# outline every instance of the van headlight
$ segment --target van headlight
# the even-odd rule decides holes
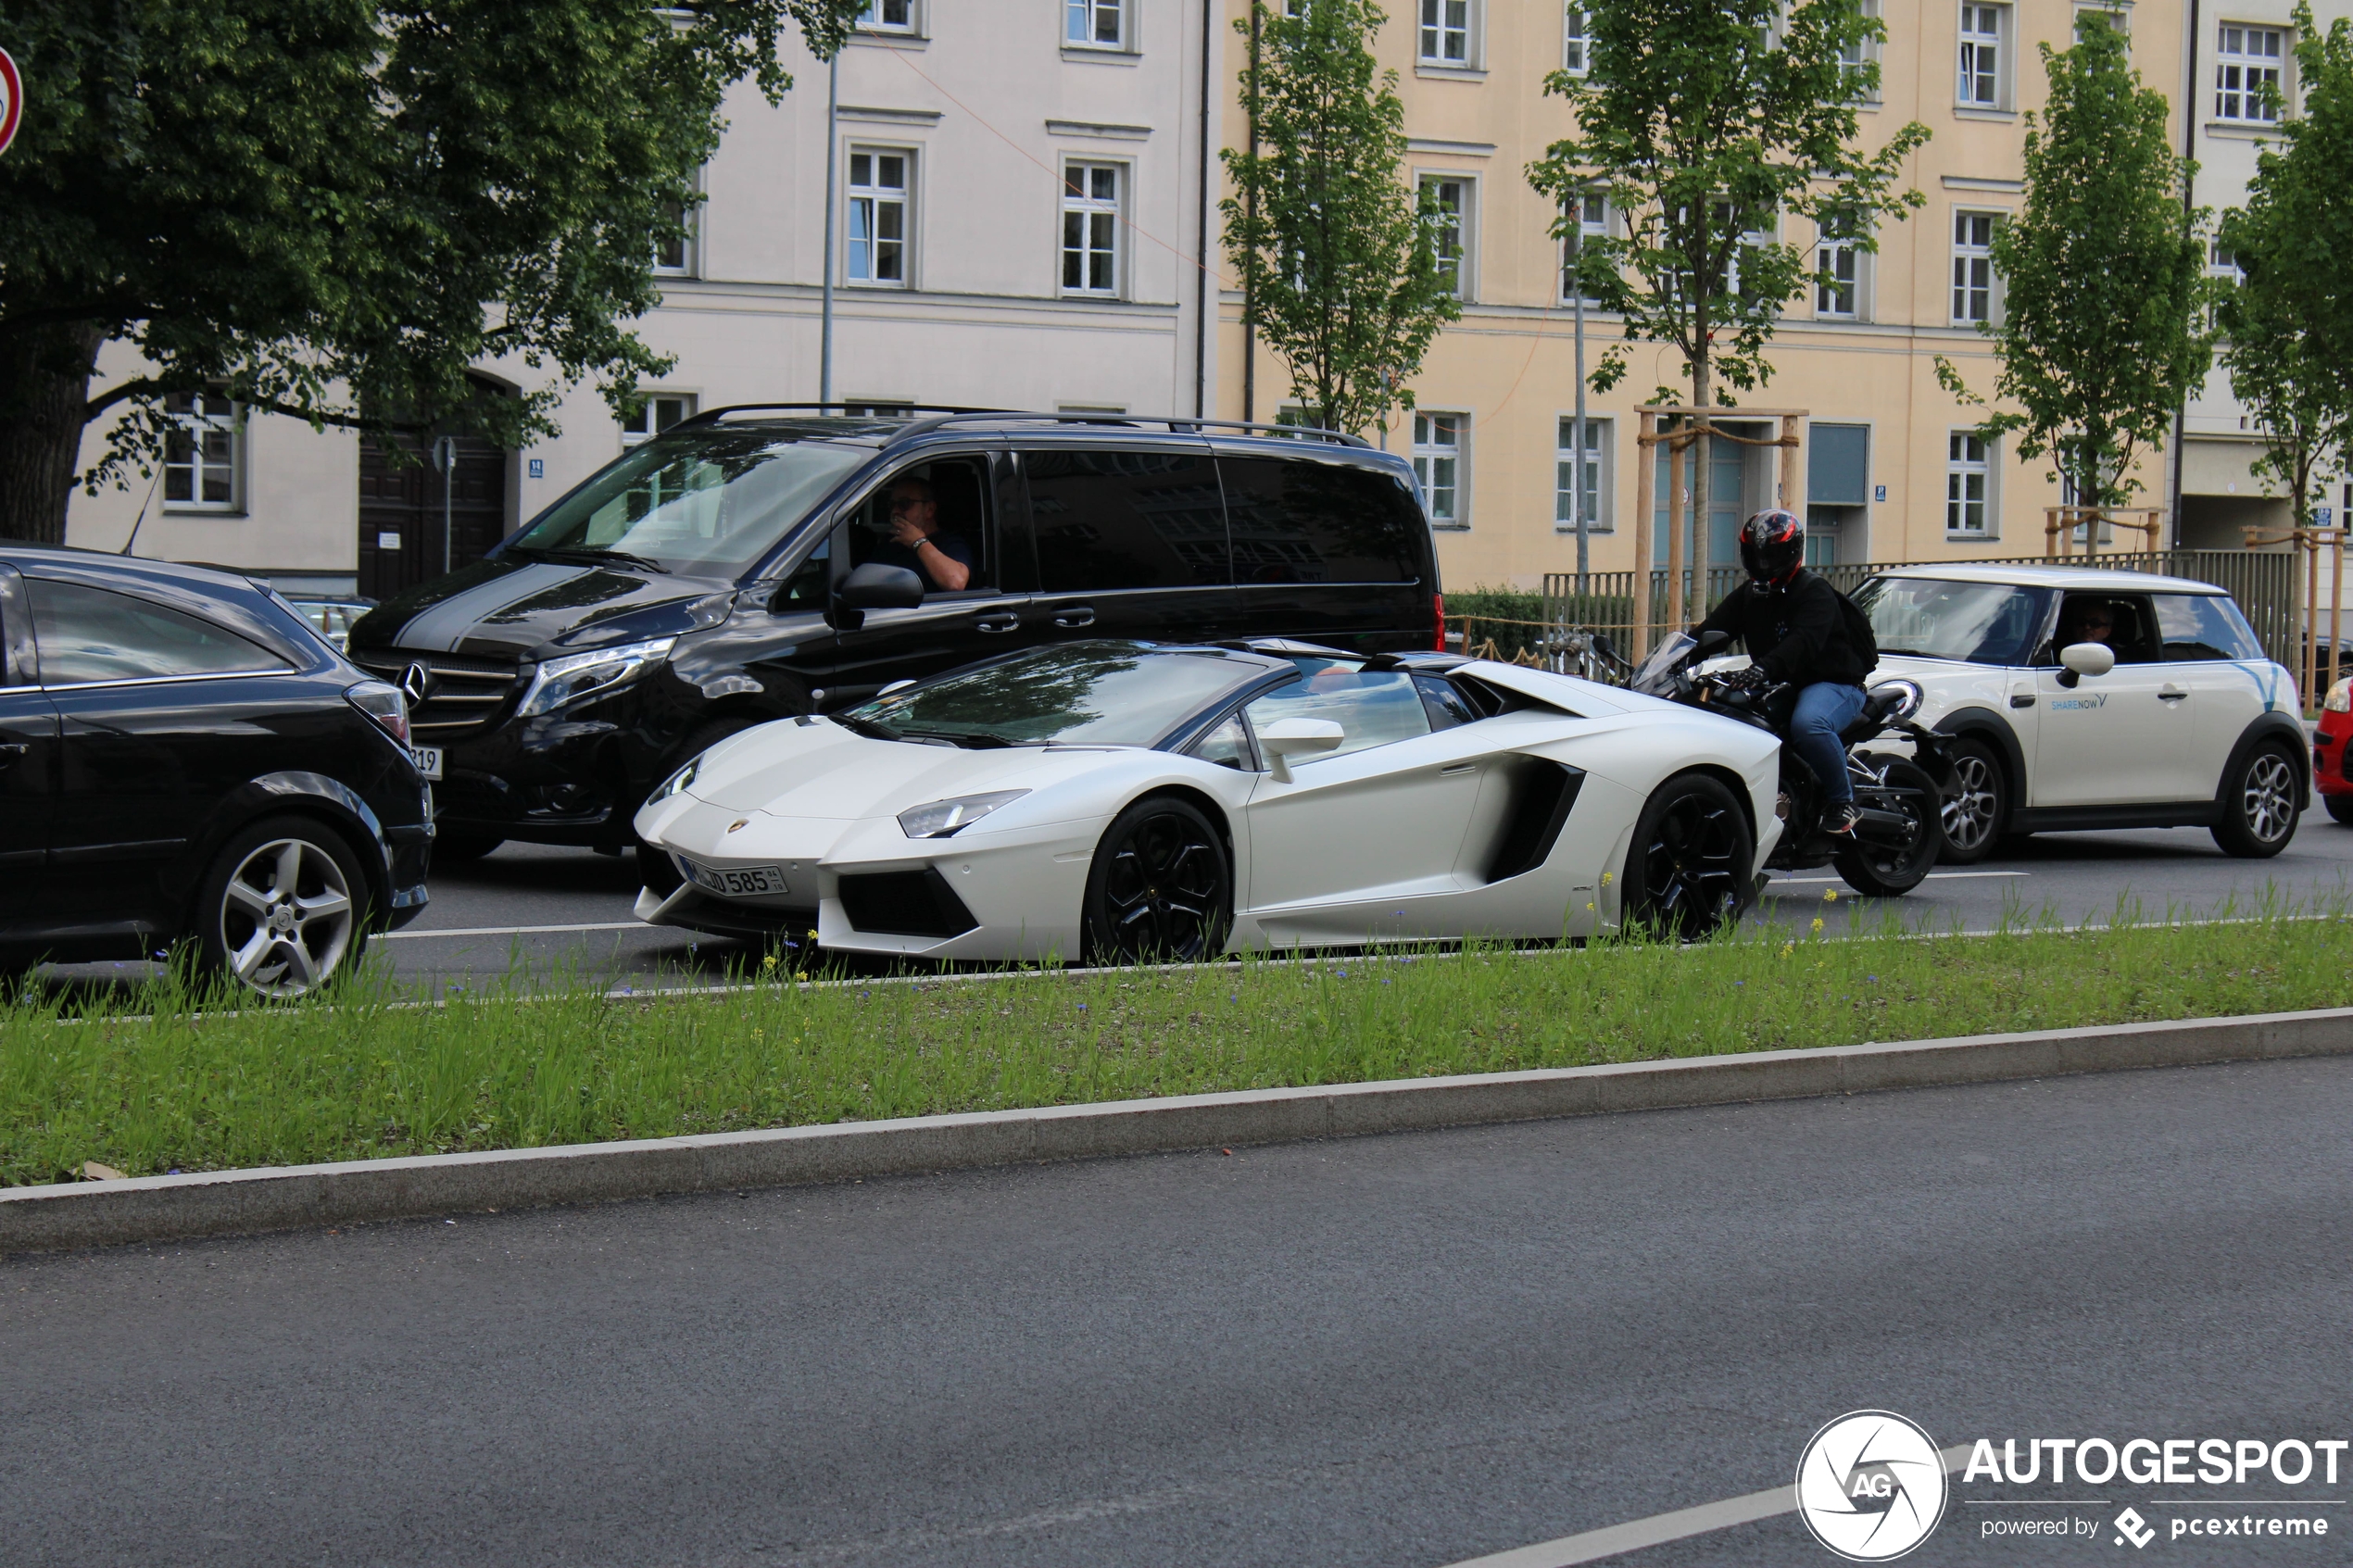
[[[549,659],[538,665],[518,709],[519,716],[528,717],[550,712],[591,696],[608,692],[638,678],[665,662],[676,640],[673,636]]]
[[[2323,708],[2325,711],[2343,713],[2353,710],[2353,676],[2340,679],[2331,685],[2324,699]]]
[[[936,838],[950,836],[973,822],[1031,792],[1024,788],[941,800],[914,808],[900,814],[898,820],[907,836],[913,838]]]

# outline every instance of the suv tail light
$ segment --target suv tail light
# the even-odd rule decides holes
[[[1433,594],[1433,611],[1435,626],[1434,650],[1443,653],[1447,648],[1446,621],[1442,594]]]
[[[405,696],[398,688],[384,682],[367,681],[348,687],[344,695],[353,707],[375,723],[404,748],[409,746],[410,728]]]

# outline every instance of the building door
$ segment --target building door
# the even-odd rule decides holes
[[[457,435],[455,469],[447,481],[432,461],[433,436],[371,435],[362,437],[359,494],[358,584],[361,595],[380,600],[477,560],[509,533],[507,452],[476,436]],[[447,512],[447,559],[445,556],[445,499]]]

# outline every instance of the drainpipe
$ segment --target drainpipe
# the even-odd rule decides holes
[[[2183,155],[2186,159],[2195,159],[2196,118],[2200,90],[2200,79],[2197,65],[2200,21],[2200,0],[2189,0],[2186,91],[2183,99],[2184,125]],[[2181,548],[2183,541],[2183,523],[2187,392],[2183,406],[2177,408],[2174,424],[2170,500],[2172,547]],[[2195,171],[2184,176],[2184,215],[2195,209]]]
[[[826,164],[822,300],[820,405],[831,405],[834,400],[834,260],[837,244],[837,107],[838,48],[828,61]]]
[[[1258,149],[1258,123],[1256,108],[1261,47],[1261,16],[1258,0],[1252,0],[1249,75],[1248,152],[1253,159]],[[1254,330],[1251,321],[1251,309],[1253,303],[1248,270],[1244,275],[1242,352],[1243,359],[1243,421],[1254,420]],[[1244,194],[1248,218],[1254,222],[1256,215],[1255,189]]]
[[[1206,418],[1209,396],[1209,322],[1211,307],[1209,257],[1211,244],[1211,154],[1214,0],[1201,0],[1202,19],[1199,128],[1199,245],[1196,295],[1196,418]]]

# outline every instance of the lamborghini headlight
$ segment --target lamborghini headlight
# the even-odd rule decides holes
[[[948,799],[919,806],[899,814],[898,821],[910,838],[937,838],[951,836],[964,827],[1031,792],[1025,788]]]
[[[2344,713],[2353,710],[2353,677],[2341,678],[2330,687],[2324,699],[2323,707],[2326,711]]]
[[[697,776],[703,759],[709,753],[703,753],[691,759],[653,790],[647,797],[647,804],[651,804],[686,791]]]
[[[677,639],[669,637],[548,659],[538,665],[517,712],[527,717],[557,711],[560,708],[634,681],[665,662]]]

